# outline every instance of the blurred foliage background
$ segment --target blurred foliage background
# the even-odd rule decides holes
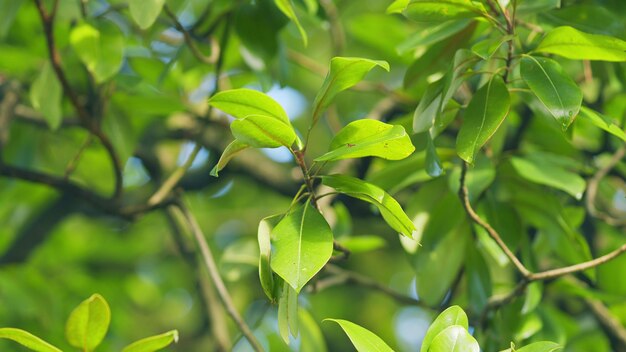
[[[408,297],[417,298],[416,283],[423,291],[443,281],[445,297],[434,297],[434,309],[399,301],[358,284],[324,279],[342,277],[325,271],[300,300],[313,319],[302,319],[308,343],[296,340],[287,348],[276,331],[276,307],[268,303],[258,282],[257,224],[261,218],[285,211],[302,178],[287,150],[245,151],[215,179],[208,174],[229,140],[228,117],[215,111],[207,117],[207,99],[219,80],[221,89],[248,87],[265,91],[283,106],[299,132],[308,129],[310,105],[323,80],[331,57],[339,55],[388,60],[392,72],[373,71],[362,84],[340,95],[323,122],[313,131],[309,155],[322,155],[334,133],[351,120],[374,116],[410,128],[413,111],[429,84],[448,69],[455,51],[491,34],[483,23],[476,23],[441,41],[426,43],[417,37],[431,26],[384,13],[390,0],[294,0],[299,18],[309,37],[306,48],[295,25],[269,0],[167,0],[163,11],[152,26],[142,30],[133,20],[126,0],[60,0],[53,28],[54,41],[68,81],[94,127],[86,127],[60,83],[53,76],[42,21],[33,0],[0,0],[0,234],[0,325],[24,328],[64,349],[64,322],[74,305],[98,291],[112,306],[112,326],[100,350],[116,350],[135,339],[178,328],[181,338],[172,351],[219,351],[218,335],[239,352],[248,348],[220,306],[203,270],[195,260],[195,246],[187,228],[160,206],[141,208],[165,179],[188,159],[197,141],[202,147],[177,189],[200,223],[219,262],[220,269],[237,306],[262,342],[272,350],[343,351],[353,348],[338,327],[321,321],[329,317],[347,319],[374,331],[398,351],[416,350],[437,308],[456,303],[466,308],[476,324],[486,298],[475,295],[507,292],[515,282],[511,267],[498,265],[484,243],[469,234],[470,226],[453,248],[443,248],[426,259],[413,254],[367,205],[339,196],[333,216],[335,236],[347,242],[360,238],[364,251],[355,250],[342,267],[364,275]],[[515,109],[508,118],[502,133],[494,137],[495,145],[517,144],[498,160],[484,156],[470,173],[478,194],[495,182],[498,191],[488,192],[481,208],[532,265],[579,262],[612,249],[624,242],[624,226],[594,219],[585,209],[585,202],[525,181],[504,161],[507,155],[533,154],[589,179],[622,143],[580,119],[566,134],[528,107]],[[493,314],[482,336],[486,352],[507,348],[510,341],[552,340],[565,344],[567,351],[606,351],[623,349],[618,336],[612,336],[589,302],[599,302],[622,327],[626,322],[626,258],[618,258],[591,275],[563,278],[533,286],[526,295]],[[450,219],[465,221],[461,206],[452,190],[461,169],[454,159],[454,132],[436,139],[445,174],[433,180],[424,170],[426,144],[423,135],[412,136],[418,152],[407,161],[362,160],[349,171],[393,192],[420,228],[419,213],[438,218],[444,228],[429,228],[434,237],[445,230]],[[542,4],[548,11],[528,11],[523,20],[545,29],[563,25],[626,39],[626,3],[620,0],[572,1],[519,1],[520,5]],[[583,89],[586,104],[613,117],[622,130],[626,114],[625,63],[559,61]],[[626,218],[626,164],[623,160],[599,184],[597,206],[617,220]],[[123,181],[123,196],[114,200],[116,176],[107,142],[117,154]],[[81,47],[72,36],[87,24],[98,31]],[[18,346],[0,340],[1,351],[20,351]],[[99,196],[88,200],[67,182]],[[541,35],[530,27],[520,27],[526,37]],[[551,221],[561,215],[565,225]],[[526,124],[525,115],[538,115]],[[54,1],[42,1],[51,10]],[[488,276],[470,276],[479,270]],[[53,175],[52,181],[36,175]]]

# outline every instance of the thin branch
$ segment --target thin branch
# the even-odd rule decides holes
[[[626,225],[626,219],[621,219],[615,218],[606,213],[603,212],[598,209],[595,204],[597,196],[599,184],[603,178],[607,176],[610,171],[626,156],[626,145],[622,145],[613,155],[606,165],[598,170],[594,176],[589,180],[586,195],[586,208],[591,215],[613,226],[621,226]]]
[[[340,18],[338,10],[333,0],[320,0],[319,2],[325,13],[328,19],[330,27],[330,35],[331,43],[333,47],[333,53],[335,57],[341,54],[345,46],[345,33]]]
[[[229,293],[221,277],[215,260],[204,235],[194,216],[180,201],[176,206],[179,208],[190,227],[192,233],[199,247],[204,263],[212,282],[216,289],[222,303],[227,312],[244,336],[250,343],[254,351],[261,352],[263,348],[253,334],[249,327],[239,314]]]
[[[196,59],[201,62],[206,64],[211,65],[215,64],[220,56],[220,50],[223,50],[223,48],[214,48],[213,52],[212,52],[210,57],[205,56],[200,50],[197,46],[189,31],[181,24],[176,15],[166,3],[163,8],[163,9],[166,14],[172,21],[176,29],[183,34],[184,39],[189,48]]]
[[[602,327],[619,346],[619,348],[615,348],[615,350],[622,350],[626,349],[626,329],[619,320],[615,318],[606,306],[600,301],[589,298],[585,298],[584,300],[587,305]]]

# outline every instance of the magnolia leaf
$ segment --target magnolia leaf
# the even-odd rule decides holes
[[[612,61],[619,62],[626,61],[626,41],[621,40],[610,36],[586,33],[569,26],[562,26],[551,30],[543,39],[534,51],[539,52],[554,54],[570,59],[581,60],[591,60]]]
[[[104,338],[108,330],[111,315],[109,307],[105,299],[98,294],[94,294],[83,302],[73,310],[68,319],[66,325],[66,336],[69,343],[74,347],[80,348],[84,351],[89,352],[94,350]]]
[[[432,341],[428,350],[430,352],[480,352],[480,347],[474,337],[470,335],[466,328],[458,325],[453,325],[440,332]]]
[[[430,326],[422,342],[420,352],[427,352],[436,336],[438,335],[447,328],[453,326],[460,326],[466,330],[468,327],[468,319],[466,314],[461,307],[455,305],[448,308],[438,315],[438,316]]]
[[[323,321],[331,321],[339,324],[347,335],[358,352],[394,352],[380,337],[368,330],[360,326],[349,321],[338,319],[326,319]]]

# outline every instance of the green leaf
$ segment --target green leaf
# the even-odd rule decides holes
[[[556,343],[547,341],[543,341],[537,342],[531,344],[515,350],[517,352],[551,352],[561,350],[563,347]]]
[[[326,319],[323,321],[331,321],[340,325],[340,326],[348,336],[354,346],[358,352],[394,352],[380,337],[368,330],[360,326],[349,321],[338,319]]]
[[[502,36],[495,40],[488,38],[477,43],[471,47],[471,51],[478,56],[484,60],[488,60],[497,52],[501,45],[510,40],[514,39],[516,37],[513,35],[505,35],[507,36]]]
[[[387,7],[386,12],[388,14],[398,13],[402,13],[406,8],[411,0],[395,0],[392,4]]]
[[[17,15],[24,0],[0,0],[0,40],[4,40],[12,25],[16,15]]]
[[[577,199],[581,199],[586,187],[586,181],[575,172],[571,172],[543,158],[529,156],[524,158],[515,157],[511,158],[511,163],[516,171],[524,178],[533,182],[562,190],[571,195]]]
[[[233,121],[230,126],[232,134],[242,143],[257,148],[274,148],[283,146],[290,147],[296,139],[296,135],[291,125],[279,121],[274,117],[262,115],[249,115],[247,117]]]
[[[427,28],[418,32],[400,44],[397,48],[398,53],[402,55],[421,46],[428,46],[436,43],[448,38],[464,29],[470,24],[470,20],[460,20],[458,21],[451,21],[445,22],[433,27]]]
[[[477,341],[475,339],[463,326],[453,325],[440,332],[433,340],[428,351],[431,352],[480,352],[480,348]]]
[[[626,61],[626,42],[622,40],[612,37],[603,35],[585,33],[568,26],[562,26],[554,29],[545,36],[535,51],[540,52],[555,54],[566,58],[578,60],[590,60],[613,61],[619,62]]]
[[[297,337],[298,333],[298,293],[286,282],[284,282],[278,308],[278,326],[281,337],[286,344],[289,344],[289,332],[292,336]]]
[[[269,96],[259,91],[245,88],[240,88],[219,92],[209,99],[209,104],[238,119],[242,119],[252,115],[258,115],[271,116],[284,123],[289,124],[289,119],[285,111],[282,106]]]
[[[218,173],[224,168],[235,155],[249,147],[250,146],[244,143],[236,139],[230,143],[225,149],[217,163],[210,172],[210,176],[218,177]]]
[[[61,350],[53,346],[41,339],[24,330],[13,328],[0,328],[0,339],[8,339],[18,343],[28,348],[33,351],[40,352],[62,352]]]
[[[470,164],[474,162],[475,156],[478,151],[489,139],[496,131],[507,115],[510,107],[510,99],[508,91],[502,79],[494,76],[491,80],[481,87],[473,96],[464,114],[465,118],[456,140],[456,146],[458,155],[464,160]]]
[[[116,74],[120,69],[122,65],[124,57],[124,38],[118,28],[112,23],[103,21],[96,27],[86,23],[83,23],[73,28],[70,34],[70,42],[73,48],[76,52],[81,60],[94,77],[97,83],[101,83],[107,80]]]
[[[68,319],[66,325],[66,337],[69,343],[74,347],[80,348],[87,352],[92,351],[99,345],[106,335],[110,321],[110,309],[105,299],[98,294],[94,294],[83,302],[73,310]]]
[[[429,131],[434,124],[435,119],[438,113],[442,98],[443,80],[439,80],[429,85],[422,96],[414,113],[413,118],[413,132],[418,133]]]
[[[300,22],[295,12],[293,4],[291,0],[274,0],[276,5],[290,20],[294,22],[298,29],[302,38],[303,43],[305,47],[308,45],[308,39],[307,34]]]
[[[330,151],[323,155],[315,159],[315,161],[332,161],[351,158],[356,158],[374,156],[390,160],[399,160],[408,157],[415,149],[411,142],[410,138],[403,127],[399,125],[391,125],[375,120],[367,119],[363,119],[352,122],[340,130],[333,139],[330,146]]]
[[[321,176],[322,182],[325,185],[335,189],[339,192],[375,205],[379,210],[384,219],[391,228],[408,237],[412,237],[412,233],[415,229],[414,224],[406,214],[398,202],[381,188],[360,179],[348,176],[340,175],[330,175],[326,176]]]
[[[311,314],[306,309],[299,309],[298,311],[299,329],[301,340],[300,352],[327,352],[326,342],[319,326]]]
[[[385,247],[386,243],[384,239],[378,236],[370,235],[362,235],[364,236],[348,237],[339,239],[338,242],[344,247],[348,249],[352,253],[360,253],[367,252],[379,249]]]
[[[412,0],[404,10],[404,15],[408,18],[420,22],[442,22],[457,19],[477,17],[482,16],[485,11],[483,6],[469,0]]]
[[[626,141],[626,132],[619,127],[612,119],[593,110],[586,107],[582,107],[579,115],[583,118],[589,119],[594,125],[600,128],[625,141]]]
[[[270,262],[271,256],[271,233],[273,229],[279,221],[281,215],[274,215],[265,218],[260,221],[258,228],[258,239],[260,251],[259,264],[259,276],[262,287],[265,293],[272,302],[275,302],[278,298],[277,293],[277,284],[274,279],[274,275],[272,271]]]
[[[426,166],[426,171],[429,176],[434,177],[440,177],[443,173],[443,166],[440,160],[435,147],[433,139],[430,137],[429,133],[426,138],[427,139],[426,146],[426,156],[425,160]]]
[[[571,124],[578,113],[580,109],[583,97],[582,91],[574,81],[567,75],[556,61],[542,57],[524,56],[521,60],[520,72],[522,77],[532,91],[546,107],[551,114],[561,125],[565,129]]]
[[[144,30],[152,26],[158,17],[162,10],[165,0],[129,0],[129,10],[132,18],[139,27]]]
[[[272,231],[274,253],[271,263],[271,268],[299,293],[304,286],[315,274],[321,270],[331,257],[333,249],[333,235],[327,222],[321,214],[307,202],[284,217]]]
[[[389,64],[385,61],[365,59],[366,58],[342,57],[335,57],[331,59],[330,69],[328,74],[314,101],[314,107],[313,117],[316,122],[323,110],[329,105],[338,93],[353,86],[363,79],[367,73],[377,66],[389,71],[390,69]]]
[[[468,329],[468,319],[466,314],[461,307],[456,305],[448,308],[441,313],[439,315],[430,326],[422,342],[420,352],[427,352],[436,336],[438,335],[447,328],[453,326],[459,326],[465,329]]]
[[[177,343],[179,338],[177,330],[172,330],[165,333],[141,339],[125,347],[121,352],[151,352],[158,351],[172,344],[173,343]]]
[[[62,88],[49,62],[46,62],[36,80],[32,84],[30,92],[30,99],[34,109],[40,112],[46,121],[50,129],[55,130],[59,127],[62,121],[62,110],[61,106],[62,98]]]

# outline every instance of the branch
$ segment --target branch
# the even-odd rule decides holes
[[[176,206],[182,213],[189,225],[200,250],[205,266],[221,300],[224,307],[229,315],[255,351],[260,352],[264,349],[253,334],[249,327],[242,318],[236,309],[232,299],[219,273],[217,265],[202,231],[194,216],[180,201]]]
[[[205,56],[198,48],[189,31],[181,24],[176,15],[166,3],[163,8],[163,9],[166,14],[173,22],[176,29],[183,34],[184,39],[189,48],[196,59],[201,62],[206,64],[211,65],[215,64],[221,55],[220,52],[224,48],[217,48],[217,50],[213,50],[210,57]]]
[[[626,154],[626,145],[622,145],[613,155],[606,165],[598,170],[594,176],[589,180],[586,194],[586,207],[589,213],[593,216],[600,219],[610,225],[615,226],[621,226],[626,225],[626,219],[618,219],[613,217],[606,213],[602,212],[596,207],[595,203],[597,196],[599,184],[603,178],[607,176],[610,171],[623,159]]]

